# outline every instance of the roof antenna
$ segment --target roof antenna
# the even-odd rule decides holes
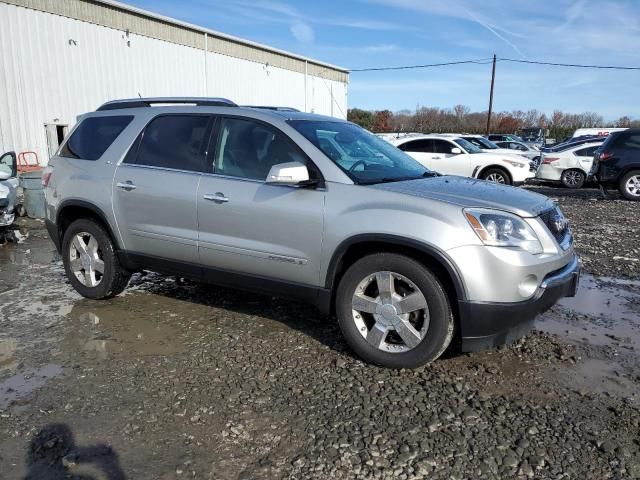
[[[142,97],[141,95],[139,91],[138,94],[139,98],[143,98]]]

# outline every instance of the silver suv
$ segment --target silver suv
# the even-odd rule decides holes
[[[438,358],[452,342],[466,352],[511,341],[529,331],[536,315],[552,306],[560,297],[575,295],[580,266],[573,249],[570,229],[562,213],[546,196],[481,180],[440,175],[428,170],[403,152],[350,122],[279,108],[240,107],[225,99],[161,99],[122,100],[108,103],[82,117],[44,173],[48,230],[62,256],[69,281],[82,296],[100,300],[123,292],[132,273],[142,269],[309,301],[328,314],[335,313],[348,344],[365,360],[390,367],[416,367]]]

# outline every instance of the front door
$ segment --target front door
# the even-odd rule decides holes
[[[113,194],[115,215],[126,250],[132,253],[191,264],[197,269],[199,262],[197,248],[197,192],[201,175],[205,168],[205,159],[213,118],[208,115],[161,115],[151,121],[136,141],[122,163],[117,167],[113,184]]]
[[[226,117],[221,119],[212,169],[213,174],[203,175],[199,186],[197,198],[198,210],[200,260],[204,267],[269,278],[276,278],[293,283],[318,286],[323,228],[325,191],[317,189],[265,184],[265,180],[270,169],[275,164],[297,161],[311,165],[302,151],[285,135],[272,127],[251,119]]]
[[[433,140],[429,139],[417,139],[401,144],[398,148],[404,151],[424,166],[432,170],[433,163],[432,159],[433,153]]]
[[[433,139],[434,144],[432,158],[432,169],[440,173],[450,175],[471,176],[470,161],[469,154],[465,153],[451,153],[454,148],[462,150],[459,146],[450,141],[441,139]]]

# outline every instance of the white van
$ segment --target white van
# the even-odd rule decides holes
[[[626,130],[628,128],[578,128],[574,133],[572,138],[591,135],[596,136],[608,136],[609,134],[614,132]]]

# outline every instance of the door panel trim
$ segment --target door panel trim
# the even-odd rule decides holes
[[[308,259],[304,258],[287,256],[263,251],[246,249],[233,246],[202,241],[199,241],[199,248],[205,248],[209,250],[213,250],[236,254],[245,255],[253,257],[295,264],[300,265],[304,265],[308,264]]]

